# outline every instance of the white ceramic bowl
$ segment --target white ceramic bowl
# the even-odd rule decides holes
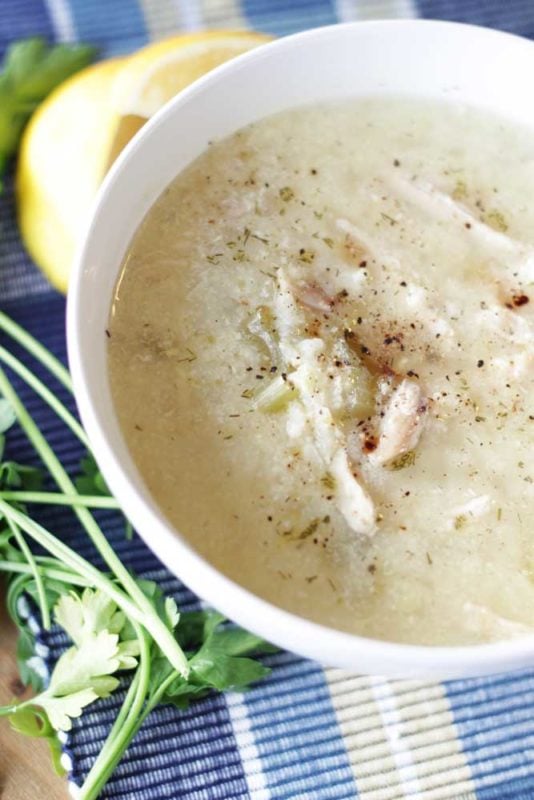
[[[188,542],[169,524],[145,488],[122,437],[112,403],[106,365],[106,327],[112,295],[122,258],[141,220],[170,181],[206,148],[209,140],[220,138],[262,117],[297,105],[368,94],[399,93],[428,97],[448,97],[489,109],[507,118],[534,126],[534,44],[513,36],[475,27],[428,21],[387,21],[348,24],[313,30],[267,44],[215,70],[176,97],[143,128],[114,165],[99,193],[88,232],[72,276],[68,305],[68,334],[69,356],[80,413],[105,478],[130,519],[158,557],[197,594],[237,622],[278,645],[327,664],[387,675],[452,677],[496,672],[534,664],[534,637],[509,642],[465,647],[411,646],[367,639],[311,623],[265,602],[228,579],[195,552]]]

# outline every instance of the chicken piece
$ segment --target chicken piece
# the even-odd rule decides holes
[[[487,494],[479,495],[473,497],[461,505],[452,509],[452,514],[453,518],[459,515],[468,515],[474,517],[478,517],[489,511],[491,504],[491,497]]]
[[[294,402],[300,405],[313,438],[313,445],[327,472],[332,476],[333,482],[332,494],[338,507],[351,529],[358,534],[372,535],[376,528],[376,516],[373,502],[359,482],[350,463],[345,436],[333,418],[328,399],[330,388],[324,354],[325,344],[321,338],[303,338],[302,332],[305,327],[305,316],[297,301],[296,293],[282,270],[278,269],[278,291],[275,296],[275,316],[281,351],[286,364],[295,371],[287,373],[287,380],[298,392],[298,398]]]
[[[358,258],[368,261],[372,260],[380,264],[386,265],[393,269],[398,269],[400,265],[398,259],[390,253],[381,250],[377,242],[368,234],[360,229],[350,221],[344,218],[338,218],[335,226],[347,236],[347,243],[352,250],[354,258],[358,253]]]
[[[482,242],[493,248],[510,253],[518,253],[525,249],[523,245],[504,233],[496,230],[478,219],[468,208],[446,193],[441,191],[428,181],[420,180],[412,180],[400,174],[395,174],[386,181],[392,189],[406,200],[437,220],[450,221],[457,220],[469,226],[468,230]]]
[[[476,217],[468,208],[440,190],[428,181],[412,180],[396,172],[396,174],[385,179],[391,190],[428,215],[438,220],[460,222],[471,237],[489,249],[493,256],[496,252],[506,257],[521,281],[528,283],[534,280],[534,249],[500,231],[496,230]]]
[[[307,283],[297,285],[293,288],[293,292],[298,301],[309,309],[313,311],[324,313],[329,313],[332,309],[334,302],[333,298],[329,297],[323,288],[314,283]]]
[[[447,522],[447,528],[450,530],[454,529],[459,530],[468,522],[485,514],[491,509],[492,504],[490,495],[485,494],[472,497],[466,502],[456,507],[451,510],[451,515]]]
[[[304,409],[308,423],[313,433],[314,445],[327,471],[333,479],[333,492],[338,507],[350,527],[356,533],[370,535],[374,533],[376,526],[376,516],[373,502],[356,478],[354,471],[349,459],[345,437],[339,426],[334,421],[330,409],[326,404],[326,392],[325,379],[317,359],[323,352],[323,343],[318,339],[302,340],[299,348],[300,356],[300,364],[294,372],[288,375],[288,382],[298,390],[300,401]]]
[[[372,462],[381,465],[386,465],[394,459],[414,449],[417,445],[423,429],[427,407],[427,403],[418,384],[411,380],[405,378],[393,391],[385,409],[384,415],[381,419],[378,444],[376,449],[369,455]]]

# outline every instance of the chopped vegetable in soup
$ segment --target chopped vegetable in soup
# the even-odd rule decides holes
[[[464,644],[523,635],[534,629],[534,456],[534,133],[472,109],[450,103],[383,97],[292,110],[264,120],[214,144],[173,181],[148,214],[131,243],[117,287],[109,325],[109,365],[114,402],[128,446],[145,483],[170,521],[216,568],[267,600],[315,621],[371,637],[424,644]]]

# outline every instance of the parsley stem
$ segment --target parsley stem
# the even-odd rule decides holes
[[[45,347],[22,327],[19,325],[6,314],[0,311],[0,329],[14,339],[32,355],[56,377],[56,378],[69,392],[73,393],[73,387],[71,377],[68,371],[60,361]]]
[[[131,681],[121,707],[113,725],[108,734],[106,742],[111,742],[116,736],[118,731],[122,729],[124,723],[128,715],[135,696],[136,696],[141,675],[139,668],[137,668]]]
[[[119,509],[120,507],[116,500],[112,497],[96,495],[79,495],[75,494],[71,495],[62,493],[10,490],[8,491],[0,491],[0,498],[11,502],[32,503],[73,506],[80,506],[104,509]]]
[[[82,587],[92,586],[92,582],[72,572],[67,571],[65,567],[52,568],[40,566],[40,574],[44,577],[71,585]],[[25,563],[0,560],[0,572],[27,574],[34,574],[29,564]]]
[[[151,696],[147,702],[143,711],[139,718],[136,729],[136,733],[144,722],[146,718],[159,703],[161,699],[165,694],[168,687],[179,677],[179,673],[173,671],[160,685],[157,689]]]
[[[139,677],[140,688],[136,680],[140,674],[142,663],[140,658],[140,665],[130,687],[132,695],[128,692],[118,716],[98,757],[94,763],[78,795],[78,800],[96,800],[98,794],[105,785],[129,744],[137,735],[145,720],[158,704],[170,684],[181,675],[178,671],[171,672],[142,707],[148,691],[149,673],[143,673],[143,677]],[[130,709],[126,712],[127,700],[130,704]],[[116,734],[116,740],[112,740]],[[106,753],[109,747],[110,753]],[[135,695],[135,706],[133,699]],[[141,703],[137,702],[142,698]]]
[[[83,577],[90,579],[92,586],[100,589],[113,599],[118,606],[133,619],[144,625],[144,614],[132,600],[113,584],[111,580],[85,560],[38,523],[0,498],[0,512],[13,521],[34,540],[75,572]]]
[[[6,517],[9,526],[27,562],[35,581],[38,601],[43,626],[45,630],[49,630],[51,626],[50,614],[40,569],[37,565],[35,559],[22,534],[18,525],[10,518]]]
[[[42,399],[60,418],[88,450],[90,446],[88,438],[85,432],[77,420],[51,390],[38,378],[21,362],[7,350],[0,345],[0,360],[8,366],[34,390]]]
[[[14,704],[16,705],[6,706],[0,706],[0,717],[7,716],[11,715],[19,710],[22,704]]]
[[[173,671],[167,677],[149,697],[144,707],[134,722],[134,726],[130,730],[128,741],[125,745],[125,749],[135,737],[139,731],[147,717],[157,706],[160,702],[161,698],[165,695],[167,688],[181,675],[177,671]]]
[[[114,724],[97,758],[93,764],[78,794],[78,800],[96,800],[138,729],[137,722],[142,712],[144,702],[148,692],[151,660],[149,640],[144,631],[136,625],[136,631],[140,647],[139,665],[135,676],[120,713],[121,725]]]
[[[144,594],[116,554],[88,509],[80,506],[72,506],[73,510],[90,538],[111,571],[118,579],[144,618],[141,622],[150,633],[172,665],[176,669],[186,678],[189,672],[189,666],[185,655],[172,633],[156,613],[150,601]],[[65,469],[15,391],[4,370],[0,368],[0,392],[10,404],[21,426],[61,490],[67,494],[78,494],[75,486]],[[0,509],[7,504],[0,500]],[[134,618],[139,619],[139,613]],[[94,574],[99,575],[95,569]]]

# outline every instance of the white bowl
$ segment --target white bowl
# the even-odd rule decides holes
[[[399,93],[428,97],[447,97],[488,109],[534,127],[534,44],[513,36],[475,27],[428,21],[389,21],[357,23],[316,29],[270,43],[220,67],[184,91],[156,115],[133,140],[110,171],[98,195],[91,222],[71,280],[68,305],[68,335],[69,357],[80,413],[99,464],[112,491],[145,541],[161,560],[197,594],[244,627],[285,648],[327,664],[386,675],[449,677],[486,674],[534,664],[534,636],[509,642],[463,647],[415,646],[372,640],[315,624],[263,601],[227,578],[194,551],[191,545],[170,525],[146,489],[128,451],[114,412],[107,371],[105,330],[114,288],[123,256],[141,220],[170,181],[207,147],[209,140],[220,138],[260,118],[297,105],[370,94]]]

